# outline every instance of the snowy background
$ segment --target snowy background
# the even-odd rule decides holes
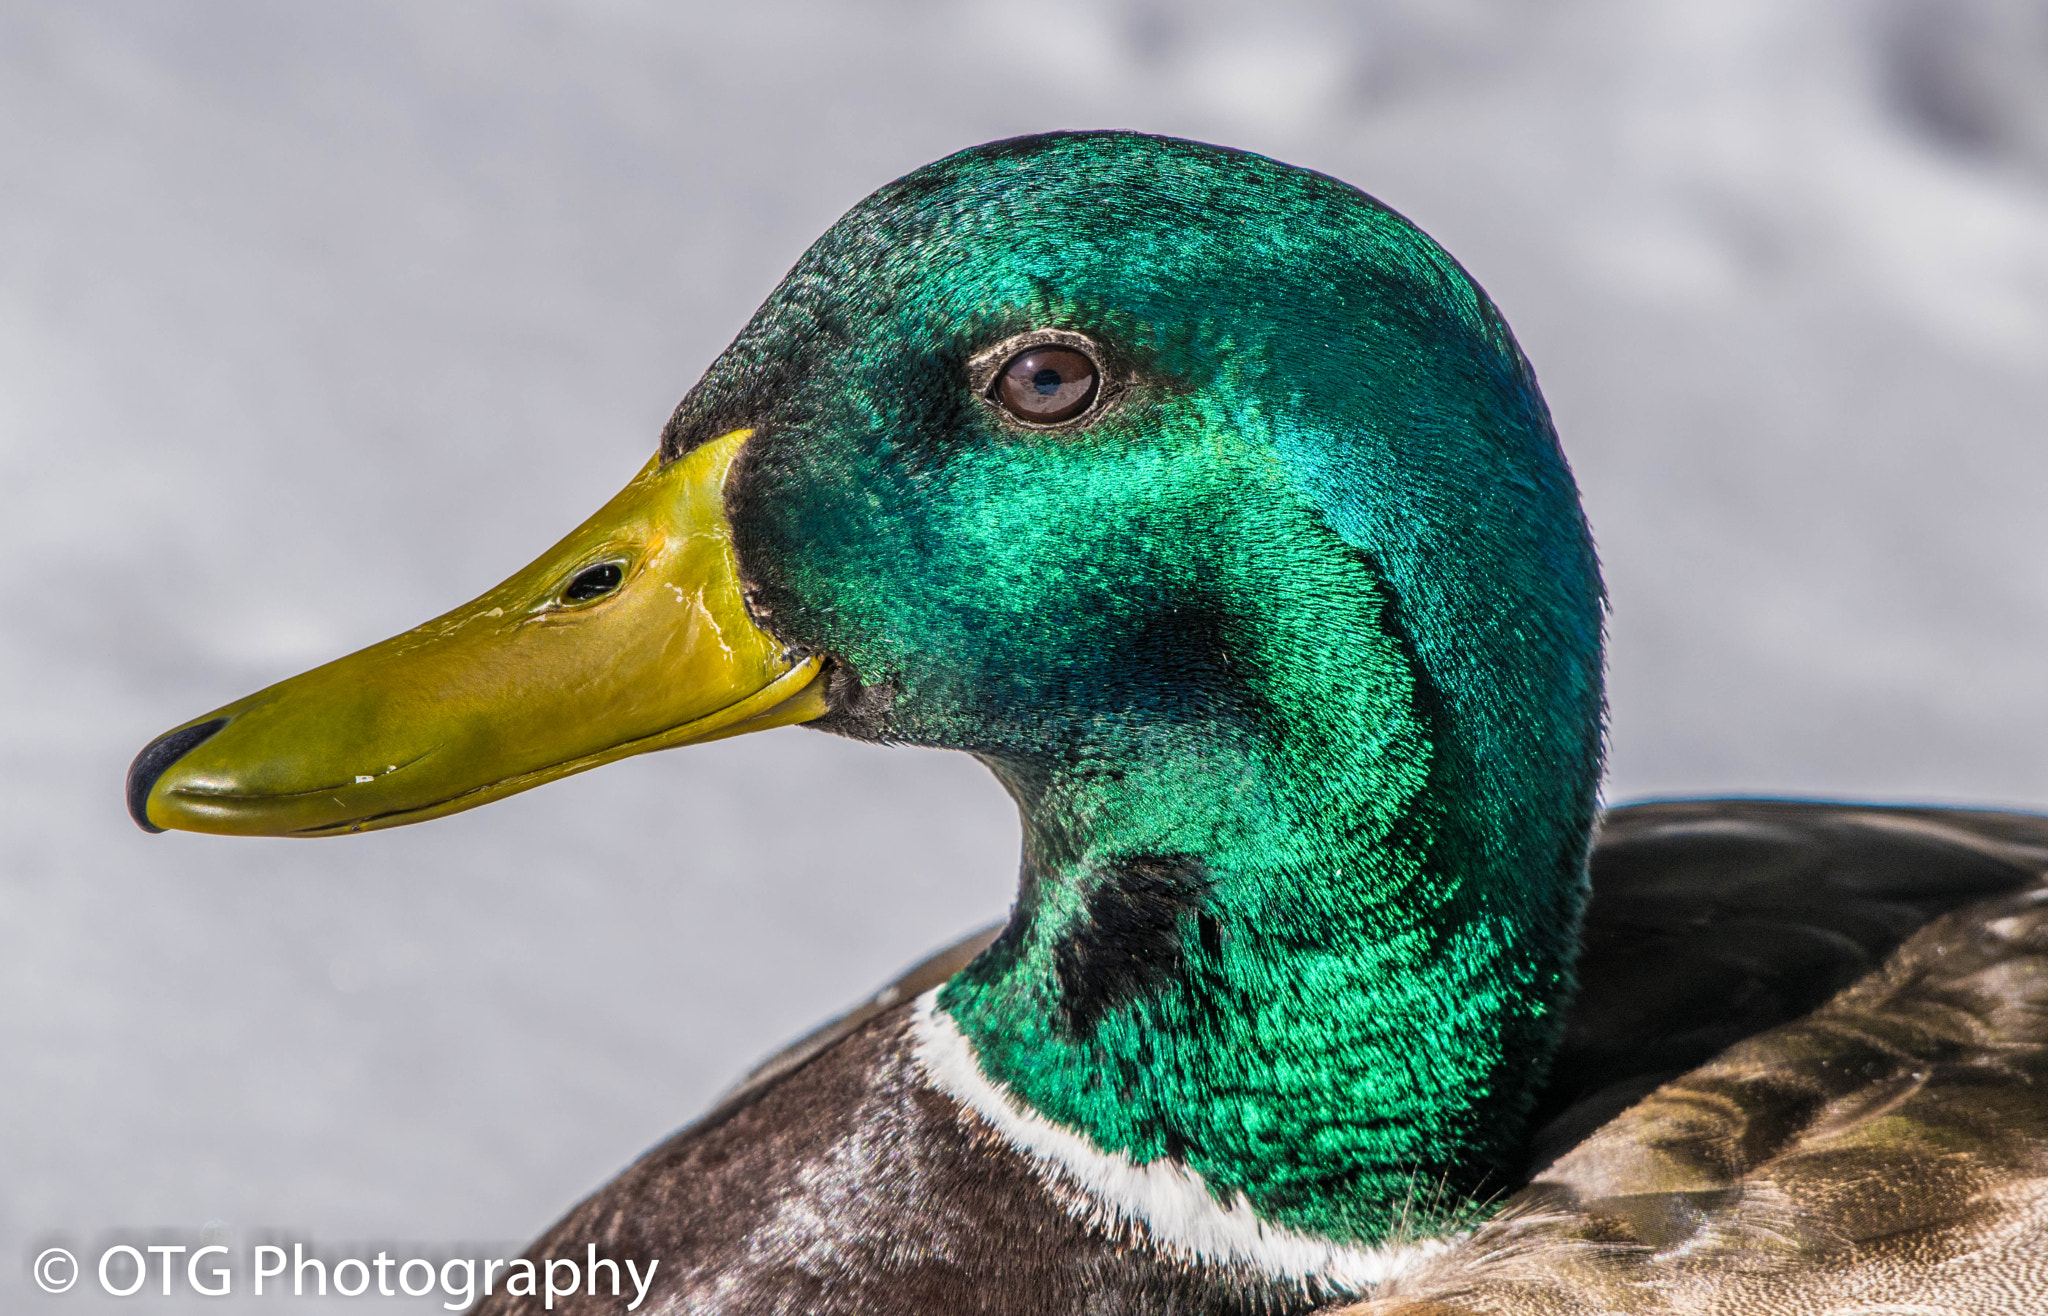
[[[1017,831],[1004,797],[972,762],[790,731],[630,761],[431,826],[319,843],[142,835],[123,813],[122,771],[148,738],[217,704],[431,616],[506,576],[614,492],[644,459],[671,406],[813,237],[872,187],[965,144],[1054,127],[1131,126],[1245,146],[1355,181],[1439,237],[1498,299],[1537,365],[1586,493],[1612,589],[1613,799],[1669,792],[1788,792],[2048,806],[2048,3],[1402,0],[1344,4],[720,3],[273,4],[0,0],[0,667],[0,1259],[0,1307],[87,1313],[112,1300],[34,1291],[26,1261],[48,1241],[92,1251],[114,1231],[293,1231],[320,1242],[522,1240],[690,1115],[759,1055],[1008,905]],[[169,1312],[249,1305],[147,1297],[132,1308]]]

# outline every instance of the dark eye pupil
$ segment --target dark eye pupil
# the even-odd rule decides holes
[[[623,570],[617,563],[605,563],[587,568],[575,576],[563,592],[563,598],[569,602],[582,602],[599,597],[616,588],[623,579]]]
[[[1082,351],[1055,343],[1023,351],[1006,365],[998,377],[992,396],[1015,418],[1034,425],[1054,424],[1083,414],[1096,399],[1100,374],[1095,362]]]

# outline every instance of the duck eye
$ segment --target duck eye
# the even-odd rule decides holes
[[[994,390],[996,398],[1013,417],[1028,424],[1045,425],[1067,420],[1082,413],[1095,399],[1100,375],[1095,362],[1082,352],[1065,346],[1047,345],[1030,349],[1013,358],[998,375]]]
[[[569,603],[582,603],[602,596],[617,588],[623,578],[623,570],[618,563],[603,563],[586,568],[577,574],[562,591],[562,600]]]

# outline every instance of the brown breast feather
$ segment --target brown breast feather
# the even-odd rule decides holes
[[[1348,1311],[1353,1316],[1576,1316],[1580,1313],[1757,1313],[1761,1316],[2048,1312],[2048,889],[2048,819],[2022,815],[1728,801],[1648,806],[1611,815],[1601,841],[1610,858],[1642,850],[1641,872],[1610,873],[1589,917],[1589,948],[1642,913],[1597,908],[1602,898],[1649,900],[1665,881],[1676,907],[1693,901],[1702,927],[1754,924],[1758,976],[1786,946],[1785,927],[1810,922],[1789,913],[1814,894],[1841,901],[1866,942],[1888,916],[1900,927],[1934,907],[1968,900],[1913,931],[1876,968],[1808,1014],[1753,1036],[1659,1087],[1570,1146],[1463,1243]],[[1630,975],[1600,980],[1599,954],[1588,964],[1589,1011]],[[1659,838],[1674,842],[1660,873],[1653,851]],[[1704,974],[1681,953],[1672,969]],[[1739,959],[1739,937],[1714,952]],[[1578,1046],[1597,1045],[1578,1019]]]
[[[1536,1107],[1528,1168],[1500,1213],[1454,1248],[1348,1310],[1356,1316],[1712,1312],[1882,1314],[2048,1313],[2048,893],[2048,818],[2014,814],[1726,800],[1631,806],[1606,816],[1595,853],[1579,995],[1556,1068]],[[576,1209],[532,1248],[666,1253],[671,1267],[643,1310],[1100,1311],[1280,1309],[1293,1304],[1241,1274],[1179,1275],[1130,1241],[1090,1238],[1049,1204],[1012,1156],[974,1136],[949,1102],[909,1078],[901,1033],[902,1001],[947,976],[987,940],[990,929],[931,959],[872,1001],[773,1059],[720,1105]],[[860,1172],[828,1163],[878,1139],[894,1148]],[[735,1258],[776,1248],[791,1254],[763,1269]],[[768,1219],[801,1202],[802,1226]],[[530,1310],[498,1294],[485,1310]]]

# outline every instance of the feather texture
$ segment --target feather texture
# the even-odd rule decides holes
[[[1565,1109],[1538,1137],[1537,1160],[1560,1151],[1491,1223],[1351,1311],[1356,1316],[1739,1312],[1783,1316],[1829,1313],[2033,1313],[2048,1309],[2048,887],[2048,820],[2033,815],[1718,800],[1644,806],[1610,814],[1596,854],[1582,993],[1547,1104]],[[1662,1068],[1708,1047],[1720,1053],[1661,1085]],[[1576,1140],[1593,1111],[1628,1107]],[[1772,1025],[1723,1049],[1724,1039],[1762,1022]]]
[[[625,1247],[669,1259],[647,1311],[694,1311],[717,1292],[806,1297],[803,1311],[1212,1312],[1341,1309],[1349,1316],[1563,1316],[1597,1313],[2034,1313],[2048,1303],[2048,817],[2021,814],[1722,799],[1613,809],[1598,832],[1579,993],[1531,1147],[1533,1178],[1469,1235],[1349,1307],[1226,1269],[1172,1275],[1141,1230],[1106,1233],[1062,1193],[1037,1197],[1029,1171],[939,1094],[907,1089],[896,1039],[909,1000],[967,961],[995,935],[989,928],[928,960],[861,1007],[771,1059],[720,1105],[583,1204],[532,1248],[532,1257]],[[888,1255],[756,1235],[722,1206],[745,1188],[746,1216],[812,1222],[811,1242],[866,1234],[832,1212],[872,1194],[898,1201],[944,1191],[887,1223]],[[480,1313],[527,1310],[500,1293]]]

